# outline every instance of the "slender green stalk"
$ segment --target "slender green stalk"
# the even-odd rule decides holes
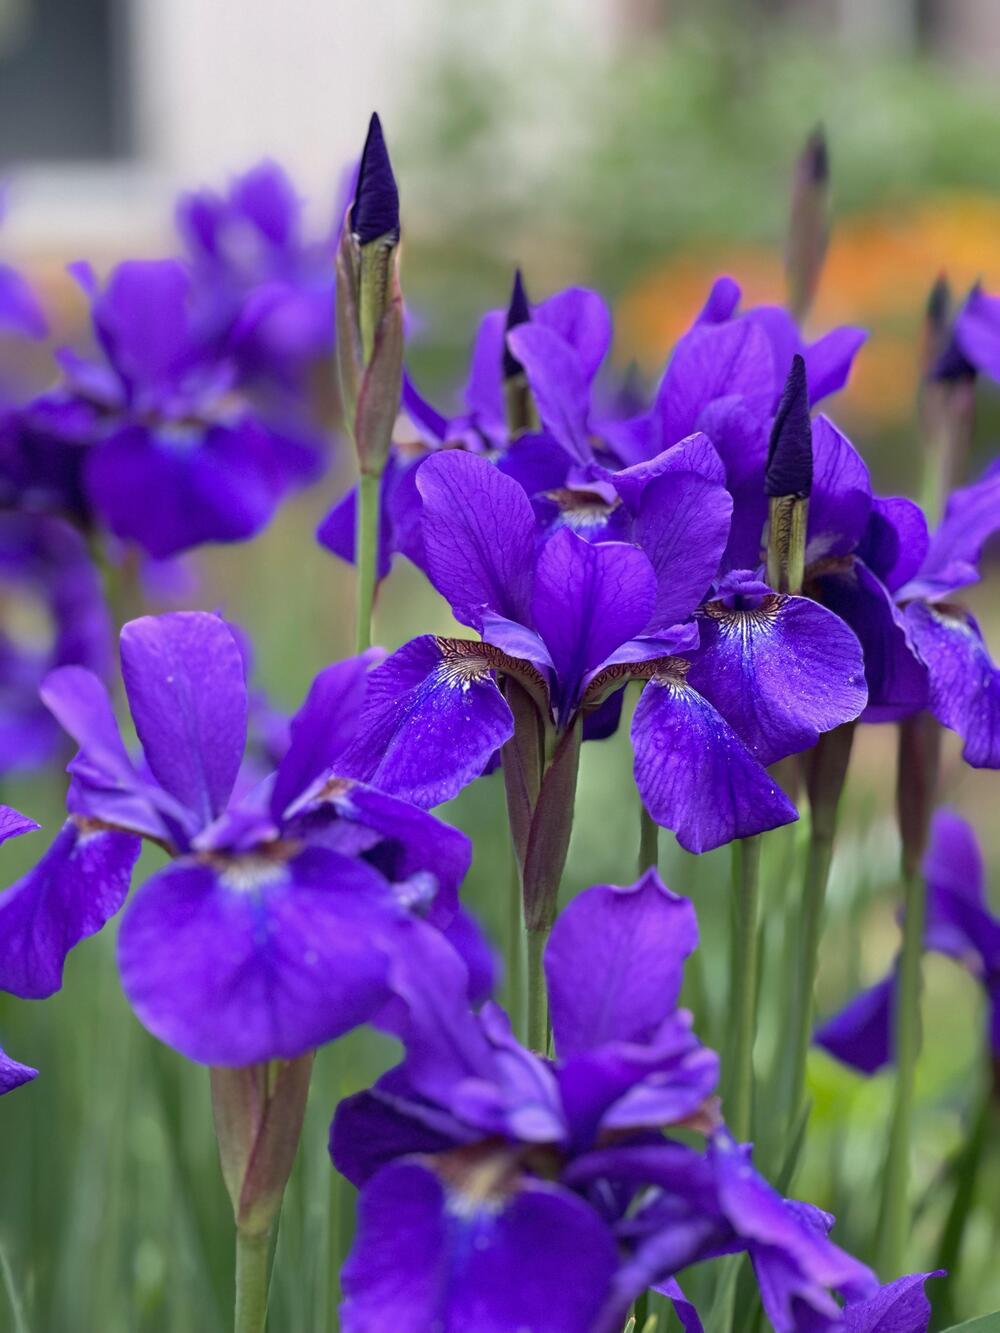
[[[377,562],[379,543],[380,476],[362,471],[359,483],[357,511],[357,535],[356,558],[357,580],[357,613],[356,650],[360,653],[370,647],[372,642],[372,618],[377,578]]]
[[[726,1119],[736,1139],[741,1142],[750,1136],[753,1102],[753,1053],[755,1037],[759,957],[758,929],[761,839],[758,835],[734,842],[734,884],[735,900],[733,969],[730,1011],[733,1033],[729,1075],[730,1084],[726,1104]]]
[[[648,813],[640,797],[640,836],[637,868],[639,878],[651,868],[657,869],[659,860],[659,827]]]
[[[522,905],[522,889],[521,876],[516,854],[511,843],[509,884],[508,893],[507,954],[508,1011],[518,1035],[523,1035],[524,1014],[525,938]]]
[[[787,1084],[787,1133],[799,1122],[805,1097],[807,1063],[812,1034],[815,979],[817,971],[822,922],[833,854],[833,837],[814,831],[810,838],[801,906],[795,986],[791,1015],[792,1032],[788,1050],[790,1062]]]
[[[267,1320],[270,1233],[249,1234],[237,1228],[236,1253],[235,1333],[264,1333]]]
[[[526,934],[527,946],[527,1043],[530,1050],[546,1054],[548,1046],[548,998],[543,963],[544,950],[549,937],[551,926],[540,929],[528,930]]]
[[[905,875],[903,941],[896,983],[894,1026],[896,1074],[893,1106],[883,1181],[883,1190],[879,1229],[880,1270],[888,1277],[902,1273],[908,1231],[910,1166],[916,1069],[921,1043],[920,1013],[925,902],[925,888],[919,871]]]
[[[946,1277],[936,1290],[934,1309],[939,1324],[950,1327],[958,1318],[954,1297],[959,1268],[964,1251],[965,1234],[973,1209],[980,1166],[985,1146],[990,1137],[991,1122],[994,1114],[994,1091],[992,1079],[988,1073],[968,1135],[951,1165],[951,1174],[955,1181],[955,1191],[943,1230],[934,1267],[945,1271]]]

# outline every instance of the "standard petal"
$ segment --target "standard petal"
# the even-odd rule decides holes
[[[489,656],[498,650],[466,641],[441,639],[427,634],[403,646],[371,674],[367,700],[360,719],[357,740],[337,759],[343,776],[355,777],[421,806],[433,806],[449,799],[481,774],[492,754],[513,734],[513,716],[496,683]]]
[[[573,348],[555,332],[536,323],[526,323],[509,330],[506,336],[507,346],[524,369],[544,427],[574,461],[582,464],[590,461],[592,454],[588,428],[589,386],[579,358]]]
[[[365,1187],[360,1200],[357,1239],[343,1271],[345,1301],[342,1312],[345,1333],[381,1333],[390,1326],[398,1333],[425,1333],[431,1326],[443,1333],[508,1333],[515,1329],[531,1329],[533,1333],[589,1333],[607,1293],[618,1262],[612,1235],[592,1209],[574,1195],[552,1184],[525,1182],[510,1193],[484,1199],[463,1195],[460,1188],[446,1187],[429,1166],[417,1161],[402,1161],[384,1169]]]
[[[612,329],[611,314],[603,297],[595,290],[572,287],[554,294],[538,305],[533,314],[534,321],[557,334],[575,350],[583,375],[588,382],[593,379],[607,354],[611,340]]]
[[[10,1092],[37,1077],[38,1071],[32,1067],[21,1064],[9,1056],[0,1047],[0,1096]]]
[[[740,396],[754,414],[765,416],[771,407],[775,371],[772,352],[766,334],[751,321],[740,320],[726,323],[699,325],[683,337],[676,347],[657,394],[656,404],[662,419],[663,444],[676,442],[700,427],[700,415],[711,402],[724,397]]]
[[[302,706],[290,721],[290,747],[278,767],[271,803],[272,814],[278,819],[295,798],[304,792],[311,782],[332,765],[335,759],[356,736],[360,713],[365,699],[369,672],[383,657],[382,650],[370,650],[355,657],[330,665],[317,675]]]
[[[827,557],[844,555],[856,548],[866,533],[872,506],[871,484],[867,466],[851,443],[825,415],[819,415],[812,424],[813,450],[813,484],[809,502],[806,559],[808,564]]]
[[[685,621],[705,596],[716,576],[729,536],[733,501],[723,485],[692,473],[678,473],[653,480],[644,489],[633,528],[633,537],[648,557],[657,579],[656,602],[652,617],[645,628],[648,634]]]
[[[939,608],[915,601],[905,611],[905,621],[917,650],[926,665],[930,683],[929,707],[940,722],[958,733],[964,741],[963,758],[974,768],[1000,768],[1000,670],[994,665],[974,617],[958,608]]]
[[[691,687],[677,676],[655,676],[644,688],[633,717],[634,777],[647,810],[657,823],[674,831],[681,846],[692,852],[704,852],[733,840],[787,824],[798,818],[795,808],[717,711]]]
[[[387,998],[388,957],[392,934],[403,915],[383,878],[363,861],[312,847],[290,858],[261,854],[178,861],[148,879],[123,918],[117,946],[124,991],[141,1022],[158,1038],[199,1063],[235,1066],[295,1057],[339,1036],[371,1017]]]
[[[725,467],[709,435],[699,431],[661,451],[648,460],[609,474],[608,478],[629,510],[634,514],[637,510],[646,486],[655,479],[667,473],[692,472],[709,481],[724,484],[726,479]]]
[[[932,1312],[925,1290],[927,1279],[945,1276],[944,1269],[902,1277],[882,1288],[872,1297],[861,1302],[848,1304],[844,1311],[843,1321],[844,1333],[927,1333]]]
[[[479,628],[483,611],[488,609],[515,621],[525,622],[529,606],[535,550],[535,520],[531,504],[522,487],[482,458],[455,450],[430,457],[420,468],[417,483],[424,507],[423,530],[428,576],[461,621]]]
[[[814,404],[842,389],[848,381],[855,357],[868,337],[868,332],[860,327],[841,326],[832,330],[804,348],[803,353],[806,365],[810,402]]]
[[[859,556],[891,593],[895,593],[917,574],[926,557],[929,541],[926,519],[918,504],[904,497],[874,498],[867,527],[857,550]]]
[[[655,575],[647,557],[638,548],[622,543],[588,543],[569,529],[561,528],[546,542],[538,561],[532,604],[532,620],[549,651],[559,681],[561,709],[566,714],[576,706],[579,689],[587,672],[602,663],[614,650],[639,633],[649,621],[656,596]]]
[[[874,1074],[892,1060],[892,1035],[894,999],[896,981],[894,973],[860,993],[842,1010],[819,1026],[814,1035],[814,1041],[836,1059],[866,1074]]]
[[[965,567],[977,570],[983,548],[1000,527],[1000,469],[994,464],[978,482],[956,491],[949,498],[942,521],[930,539],[930,546],[920,574],[923,579],[939,578],[950,569]]]
[[[553,1033],[560,1060],[613,1041],[643,1043],[651,1040],[656,1030],[676,1008],[686,959],[697,946],[698,932],[694,909],[690,901],[670,892],[653,869],[629,887],[597,885],[578,895],[559,915],[545,952],[544,962],[550,997]]]
[[[110,917],[118,911],[128,891],[132,869],[141,849],[139,839],[121,833],[96,831],[73,819],[68,821],[37,865],[0,896],[0,988],[26,998],[43,998],[60,989],[65,957],[79,941],[99,931]]]
[[[246,744],[248,704],[243,656],[231,630],[218,615],[200,612],[183,612],[137,619],[123,626],[121,637],[122,674],[134,722],[149,767],[164,789],[197,815],[204,827],[223,811],[236,781]]]
[[[868,701],[861,646],[852,630],[830,611],[808,599],[771,594],[753,608],[726,605],[723,601],[711,603],[700,621],[701,645],[687,678],[690,685],[712,703],[762,766],[811,747],[820,734],[859,716]]]

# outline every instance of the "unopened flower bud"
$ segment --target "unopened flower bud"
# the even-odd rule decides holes
[[[765,492],[769,500],[769,521],[767,551],[768,582],[776,591],[796,593],[801,590],[804,570],[808,501],[812,487],[813,465],[812,439],[807,378],[804,360],[799,354],[793,360],[772,426],[765,475]]]
[[[506,336],[511,330],[532,320],[531,309],[523,282],[521,271],[516,269],[505,324],[505,334],[502,355],[502,373],[508,429],[512,438],[538,428],[538,417],[530,387],[523,367],[508,346]]]
[[[786,261],[789,308],[798,321],[804,320],[812,305],[823,267],[829,236],[829,156],[824,130],[818,126],[810,135],[796,165],[793,179]]]

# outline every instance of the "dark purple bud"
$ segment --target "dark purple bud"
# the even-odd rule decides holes
[[[803,178],[815,185],[827,185],[830,175],[829,152],[825,132],[822,125],[817,125],[809,135],[799,161],[799,170]]]
[[[932,381],[948,383],[974,380],[977,370],[965,355],[955,336],[956,319],[951,315],[951,292],[946,278],[942,275],[935,284],[928,301],[926,316],[927,338],[927,378]],[[978,292],[978,283],[970,293],[968,300]]]
[[[812,305],[821,275],[829,237],[829,158],[825,135],[821,127],[817,127],[810,135],[797,161],[793,177],[786,261],[790,311],[799,323],[804,319]]]
[[[531,310],[525,289],[521,272],[519,268],[515,270],[514,280],[508,307],[505,329],[505,333],[518,326],[531,321]],[[502,363],[503,380],[510,380],[523,372],[523,367],[509,349],[505,339]]]
[[[350,217],[350,229],[361,246],[383,237],[389,237],[394,242],[398,240],[400,231],[398,190],[384,139],[380,120],[377,113],[372,113],[359,170],[356,191]]]
[[[803,356],[796,354],[793,358],[791,368],[780,400],[771,431],[765,477],[765,492],[768,497],[789,497],[806,498],[811,494],[813,469],[812,438],[806,370]]]

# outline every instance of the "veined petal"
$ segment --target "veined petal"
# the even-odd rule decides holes
[[[60,989],[66,954],[82,940],[98,931],[119,909],[127,894],[132,868],[140,852],[140,839],[123,834],[89,829],[85,822],[70,818],[38,864],[0,896],[0,988],[26,998],[43,998]]]
[[[0,844],[9,839],[37,830],[41,827],[33,820],[8,806],[0,804]]]
[[[236,780],[246,745],[248,701],[243,658],[232,631],[220,617],[210,613],[190,612],[140,618],[124,625],[121,635],[122,673],[133,718],[149,767],[163,787],[207,825],[224,810]]]
[[[711,402],[727,396],[741,396],[752,411],[763,416],[770,410],[773,395],[774,363],[771,348],[765,333],[751,321],[739,320],[725,323],[697,325],[677,344],[657,394],[656,405],[661,415],[664,443],[676,442],[700,427],[700,415]]]
[[[946,1276],[944,1269],[929,1272],[907,1275],[881,1288],[875,1295],[864,1301],[848,1304],[844,1311],[843,1321],[844,1333],[927,1333],[932,1312],[925,1290],[927,1279]]]
[[[382,1333],[390,1326],[398,1333],[424,1333],[432,1327],[443,1333],[509,1333],[514,1329],[531,1329],[533,1333],[590,1333],[618,1265],[613,1236],[593,1210],[570,1191],[540,1181],[505,1187],[484,1197],[436,1174],[431,1161],[401,1160],[378,1173],[361,1193],[357,1239],[343,1271],[345,1299],[341,1314],[345,1333]]]
[[[556,333],[575,350],[584,377],[589,382],[594,378],[610,347],[612,328],[611,315],[603,296],[591,289],[571,287],[554,294],[539,304],[533,314],[534,322]]]
[[[957,732],[964,740],[963,759],[975,768],[1000,768],[1000,670],[993,664],[976,622],[971,615],[957,608],[933,607],[917,601],[906,608],[906,624],[918,652],[926,665],[930,682],[929,708],[942,724]]]
[[[724,465],[711,439],[706,433],[699,431],[661,451],[648,460],[609,474],[609,479],[631,513],[636,513],[646,486],[655,479],[667,473],[686,472],[694,473],[709,481],[725,485],[726,475]]]
[[[449,799],[481,774],[491,755],[513,734],[513,716],[496,683],[495,675],[507,659],[493,646],[426,635],[407,643],[371,673],[367,700],[360,719],[357,740],[338,758],[338,767],[345,776],[353,776],[421,806],[432,806]]]
[[[656,675],[644,688],[632,720],[635,780],[647,810],[656,822],[674,831],[681,846],[692,852],[703,852],[731,841],[789,823],[798,817],[795,808],[713,706],[683,680],[684,663],[679,663],[677,673]]]
[[[874,498],[866,531],[857,549],[859,556],[891,593],[895,593],[917,574],[926,557],[929,541],[926,519],[918,504],[904,497]]]
[[[572,459],[580,463],[587,463],[592,456],[588,427],[589,387],[579,358],[573,348],[556,332],[532,321],[510,329],[506,336],[507,345],[518,362],[523,366],[544,427]]]
[[[535,521],[530,502],[522,487],[484,459],[458,451],[449,451],[429,457],[419,469],[417,484],[424,506],[423,530],[428,576],[462,622],[479,628],[484,609],[523,623],[527,620],[535,553]]]
[[[668,890],[653,869],[631,886],[596,885],[582,892],[559,915],[545,951],[544,965],[549,988],[553,1033],[560,1060],[614,1041],[642,1043],[650,1041],[655,1031],[676,1008],[686,960],[698,943],[698,928],[692,903]]]
[[[177,861],[149,879],[127,910],[119,932],[118,955],[124,990],[140,1021],[157,1037],[194,1061],[235,1066],[276,1059],[290,1059],[331,1040],[370,1018],[385,1001],[392,933],[403,916],[382,877],[363,862],[315,847],[290,857],[259,854]]]
[[[719,711],[759,762],[765,766],[812,746],[820,734],[859,716],[868,701],[861,646],[852,630],[830,611],[805,597],[774,595],[746,599],[760,604],[740,607],[740,597],[710,603],[700,621],[701,645],[686,679]]]
[[[656,479],[645,486],[633,528],[633,538],[648,556],[657,580],[656,604],[645,632],[653,633],[686,620],[707,592],[716,576],[729,536],[733,501],[723,485],[693,473],[678,473]]]
[[[639,633],[650,619],[656,594],[655,575],[647,557],[635,547],[622,543],[588,543],[570,530],[562,527],[546,543],[538,560],[532,604],[532,619],[548,649],[560,683],[560,702],[563,712],[575,708],[580,687],[587,672],[604,661],[616,648]]]

